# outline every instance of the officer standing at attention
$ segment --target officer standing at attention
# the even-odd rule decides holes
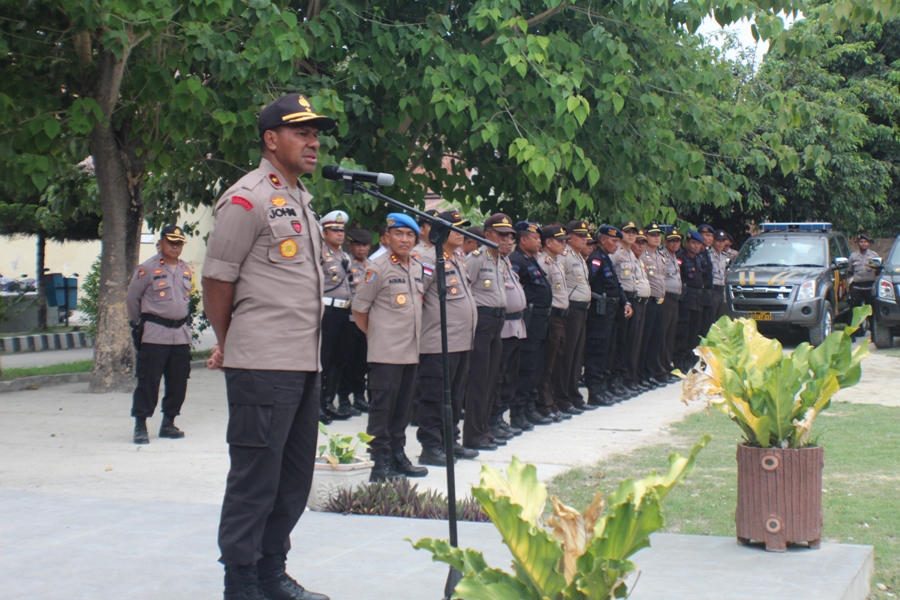
[[[475,449],[511,439],[514,435],[499,427],[492,427],[492,407],[496,390],[503,347],[501,333],[505,323],[506,307],[506,280],[509,275],[507,263],[501,260],[497,250],[486,247],[478,247],[467,254],[465,260],[466,270],[477,309],[477,322],[474,345],[469,364],[468,380],[465,395],[464,447]],[[513,230],[508,216],[505,225],[500,221],[487,222],[481,235],[490,241],[500,244],[501,230],[508,235]]]
[[[431,222],[423,217],[418,218],[419,232],[417,242],[412,251],[412,255],[418,259],[424,254],[426,250],[433,248],[433,245],[429,239],[431,228]],[[433,217],[439,216],[439,211],[432,209],[422,211]]]
[[[511,413],[511,423],[506,422],[503,415],[511,406],[514,399],[518,375],[520,342],[526,337],[526,326],[523,318],[527,303],[524,290],[508,259],[515,246],[515,234],[510,217],[502,213],[497,213],[486,219],[484,224],[486,237],[490,240],[498,243],[499,263],[502,264],[501,271],[505,274],[504,289],[506,300],[506,312],[500,336],[502,341],[502,351],[498,369],[498,376],[491,411],[491,431],[496,439],[498,430],[514,436],[519,435],[525,430],[530,430],[534,427],[524,416],[524,411],[517,416]]]
[[[368,412],[369,405],[366,399],[367,348],[366,335],[356,327],[351,311],[350,321],[353,325],[345,329],[346,336],[339,345],[346,353],[346,364],[341,373],[341,378],[338,388],[339,401],[341,406],[349,405],[349,395],[353,395],[353,407],[361,412]],[[367,256],[371,247],[372,235],[369,231],[358,229],[349,229],[346,234],[351,257],[350,268],[351,294],[355,298],[367,267]]]
[[[588,389],[588,404],[595,406],[609,406],[621,399],[626,391],[615,386],[610,361],[616,352],[616,331],[620,310],[624,320],[633,317],[632,307],[619,281],[611,257],[617,251],[619,242],[623,237],[622,231],[610,225],[602,225],[598,230],[595,248],[588,260],[592,302],[588,312],[584,372],[585,383]]]
[[[557,371],[559,363],[564,361],[562,354],[565,348],[565,328],[569,307],[569,294],[566,284],[566,274],[560,262],[566,249],[567,232],[561,223],[552,223],[542,227],[543,250],[539,257],[539,263],[549,276],[552,292],[551,312],[548,324],[548,334],[545,348],[544,369],[538,384],[538,413],[559,422],[585,411],[571,406],[568,411],[563,412],[554,397],[554,382],[559,375]]]
[[[417,438],[423,448],[418,464],[445,467],[447,458],[444,449],[444,390],[440,306],[437,276],[436,247],[431,247],[421,256],[424,287],[424,297],[422,313],[422,339],[420,345],[418,376],[419,381]],[[465,397],[470,364],[470,357],[476,333],[477,313],[465,261],[459,252],[464,235],[451,230],[443,247],[444,268],[446,281],[446,307],[447,341],[452,412],[452,422],[454,455],[470,459],[479,456],[477,451],[462,447],[458,443],[459,431],[458,426]],[[456,210],[439,213],[438,217],[456,227],[469,225]],[[466,431],[463,436],[464,445],[471,447],[467,436],[470,418],[475,419],[478,412],[471,414],[466,406]]]
[[[546,272],[538,262],[538,255],[541,249],[541,229],[536,223],[522,221],[515,224],[514,228],[517,232],[517,247],[510,255],[510,263],[522,286],[527,300],[525,319],[527,334],[520,346],[520,360],[514,399],[510,406],[511,416],[522,415],[534,425],[546,425],[553,422],[536,411],[537,392],[536,387],[543,373],[544,365],[544,348],[548,333],[548,323],[553,296],[551,285]]]
[[[696,231],[701,234],[702,240],[703,248],[698,255],[699,256],[703,286],[700,299],[701,301],[701,312],[699,328],[699,335],[705,335],[713,321],[713,282],[712,247],[714,239],[714,230],[709,224],[701,224]]]
[[[850,303],[854,307],[872,303],[872,288],[878,273],[876,269],[869,266],[870,259],[880,257],[875,251],[869,248],[873,240],[865,233],[860,233],[857,238],[858,250],[850,254]]]
[[[723,230],[717,230],[714,234],[714,238],[712,243],[712,247],[709,251],[709,255],[711,262],[712,286],[710,312],[711,323],[715,323],[719,318],[725,314],[725,272],[730,259],[725,252],[726,234]]]
[[[665,277],[666,287],[664,307],[663,334],[661,343],[662,351],[660,358],[661,369],[669,383],[674,383],[680,380],[670,372],[675,369],[674,359],[675,353],[679,309],[682,292],[681,270],[677,253],[681,247],[682,237],[676,228],[672,228],[666,236],[665,247],[658,249],[665,259]]]
[[[638,310],[639,321],[636,321],[634,317],[629,321],[629,328],[626,350],[629,359],[628,372],[626,376],[626,387],[637,388],[638,393],[652,389],[651,385],[644,382],[641,373],[642,362],[645,352],[643,344],[652,291],[650,285],[647,271],[642,259],[646,252],[647,240],[645,230],[639,230],[632,248],[632,253],[637,264],[634,271],[635,281],[636,306],[644,308],[642,316]]]
[[[229,409],[227,435],[231,464],[227,479],[219,529],[220,560],[225,566],[225,600],[278,599],[328,600],[324,595],[308,592],[284,572],[291,532],[305,508],[313,476],[319,411],[321,322],[323,309],[322,236],[309,203],[312,198],[299,178],[316,170],[320,131],[335,127],[335,120],[315,114],[305,96],[290,94],[271,102],[260,114],[258,125],[262,150],[260,165],[229,188],[215,206],[215,225],[209,236],[202,280],[205,312],[215,332],[218,343],[206,365],[213,369],[224,368]]]
[[[324,276],[324,312],[322,322],[322,343],[321,347],[322,383],[319,420],[327,425],[333,420],[344,420],[362,413],[351,408],[348,403],[336,409],[333,402],[336,393],[341,372],[346,362],[346,355],[339,342],[349,328],[354,326],[350,323],[351,286],[350,267],[350,257],[341,249],[345,236],[344,228],[349,218],[346,212],[336,209],[323,216],[320,221],[324,240],[321,262]]]
[[[389,251],[369,264],[352,309],[356,326],[367,335],[369,368],[368,383],[370,398],[367,433],[375,438],[369,443],[369,451],[375,463],[369,481],[382,481],[397,477],[426,475],[427,469],[412,465],[405,453],[406,429],[409,424],[412,399],[415,392],[422,330],[423,265],[410,255],[419,231],[417,222],[403,213],[390,213],[386,220],[386,235]]]
[[[179,258],[186,239],[180,227],[170,225],[162,229],[158,246],[159,252],[138,267],[129,285],[126,299],[129,319],[139,338],[136,373],[138,382],[134,392],[131,415],[135,418],[133,440],[135,444],[149,444],[146,419],[152,416],[157,406],[160,380],[165,377],[165,391],[162,402],[163,417],[158,437],[176,439],[183,438],[185,434],[174,425],[174,419],[179,414],[184,401],[190,372],[190,355],[191,333],[188,325],[192,284],[192,268]]]
[[[620,247],[611,257],[616,267],[617,276],[632,307],[633,313],[631,318],[626,320],[621,310],[617,323],[617,346],[619,359],[613,363],[613,371],[616,376],[616,383],[620,389],[624,389],[628,397],[633,397],[649,389],[639,385],[636,380],[637,361],[638,361],[646,307],[650,294],[649,286],[642,264],[634,252],[634,246],[638,238],[639,229],[633,221],[624,222],[621,228],[623,237],[620,241]]]
[[[662,231],[658,223],[652,221],[645,231],[646,241],[646,249],[641,257],[651,289],[650,298],[647,305],[642,343],[642,357],[639,364],[639,376],[644,384],[653,388],[668,384],[667,374],[660,368],[660,358],[662,351],[662,340],[664,324],[665,282],[666,256],[661,251]]]
[[[700,334],[702,305],[704,263],[701,254],[704,250],[703,239],[699,232],[691,230],[687,232],[685,248],[678,252],[677,256],[679,261],[683,286],[683,293],[679,309],[679,316],[677,332],[677,345],[675,357],[675,366],[685,373],[696,364],[697,359],[693,352],[698,343]]]
[[[586,403],[579,390],[579,383],[584,357],[587,315],[591,300],[591,292],[587,265],[582,253],[588,245],[589,233],[587,222],[576,220],[569,223],[566,228],[569,236],[566,249],[559,260],[565,272],[569,301],[569,311],[565,321],[565,344],[561,359],[558,363],[554,385],[554,397],[561,411],[567,411],[573,407],[582,411],[598,408]]]

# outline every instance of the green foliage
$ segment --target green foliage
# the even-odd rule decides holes
[[[702,361],[701,367],[686,375],[683,401],[707,398],[712,405],[732,419],[742,430],[749,445],[760,447],[798,448],[812,445],[809,438],[815,418],[830,406],[832,396],[840,389],[857,385],[861,376],[861,362],[869,353],[868,346],[862,343],[853,349],[851,335],[872,311],[871,305],[854,308],[851,325],[826,337],[823,343],[813,349],[806,341],[789,354],[784,354],[781,344],[758,333],[755,320],[722,317],[711,328],[696,350]]]
[[[98,317],[98,308],[101,258],[99,256],[92,264],[90,270],[83,280],[81,285],[82,293],[78,300],[77,309],[82,312],[85,325],[82,328],[86,335],[96,339],[97,335]]]
[[[395,479],[390,481],[358,486],[355,490],[341,489],[336,491],[323,506],[322,511],[351,514],[446,520],[449,516],[448,501],[444,495],[434,490],[419,492],[416,485],[407,479]],[[457,501],[457,517],[459,521],[482,522],[489,521],[474,498],[468,497]]]
[[[478,599],[561,600],[565,599],[594,600],[626,597],[628,593],[625,579],[636,567],[627,559],[641,548],[649,547],[649,535],[663,526],[660,503],[675,484],[693,470],[695,458],[710,439],[705,435],[686,458],[677,454],[670,455],[668,472],[664,476],[652,475],[638,481],[624,480],[606,502],[598,491],[584,515],[552,497],[553,513],[545,528],[540,520],[547,497],[546,488],[538,479],[534,465],[523,465],[514,457],[505,477],[488,465],[483,465],[480,485],[473,488],[473,494],[502,536],[513,557],[514,574],[489,567],[480,552],[452,547],[445,540],[421,539],[413,547],[430,551],[434,559],[451,565],[464,575],[456,587],[454,598]]]
[[[357,448],[361,446],[363,450],[368,448],[368,444],[374,437],[364,432],[359,432],[355,435],[358,442],[354,443],[354,436],[337,434],[329,434],[325,425],[320,422],[318,425],[319,431],[328,438],[328,443],[319,446],[318,451],[320,457],[324,456],[331,465],[346,464],[353,463],[356,459],[356,454]]]

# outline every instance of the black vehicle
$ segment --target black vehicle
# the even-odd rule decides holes
[[[888,256],[882,263],[882,270],[879,277],[875,280],[873,294],[872,340],[878,349],[893,347],[893,337],[900,334],[900,307],[898,307],[898,296],[900,296],[900,236],[897,237]]]
[[[845,320],[850,314],[848,273],[850,248],[846,238],[841,233],[831,232],[831,223],[767,223],[760,225],[760,233],[749,239],[727,269],[725,291],[728,314],[733,317],[754,318],[762,332],[801,328],[808,331],[811,345],[819,345],[832,331],[836,320]]]

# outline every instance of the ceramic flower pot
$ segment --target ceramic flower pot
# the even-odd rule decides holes
[[[820,446],[795,449],[756,448],[741,444],[737,448],[737,472],[738,476],[737,505],[735,516],[737,542],[743,545],[749,544],[751,540],[765,543],[767,551],[784,552],[788,543],[807,542],[810,548],[819,548],[823,522],[822,495],[822,471],[824,464],[824,449]]]
[[[357,459],[352,463],[333,466],[323,457],[318,457],[316,460],[312,484],[307,506],[315,510],[320,510],[331,497],[342,490],[353,490],[361,484],[368,482],[371,470],[375,463],[367,460]]]

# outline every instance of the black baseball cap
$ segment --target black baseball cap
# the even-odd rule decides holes
[[[327,130],[336,126],[336,121],[332,118],[321,115],[315,113],[306,97],[300,94],[290,94],[281,97],[270,103],[261,111],[258,122],[258,131],[261,137],[265,131],[289,124],[307,124],[316,127],[320,130]]]

